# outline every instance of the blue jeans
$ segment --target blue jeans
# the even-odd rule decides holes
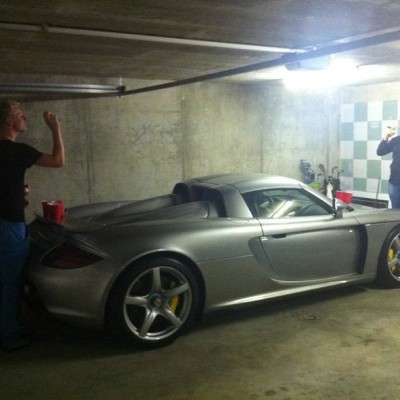
[[[21,330],[18,318],[19,314],[20,297],[23,281],[23,275],[24,269],[29,253],[29,241],[27,225],[23,222],[16,222],[0,220],[0,339],[4,345],[11,344],[20,338]]]
[[[389,192],[389,196],[391,203],[392,208],[400,209],[400,186],[395,185],[389,182],[388,190]]]

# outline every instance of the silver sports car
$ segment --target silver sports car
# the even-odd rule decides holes
[[[51,314],[76,323],[108,328],[138,345],[157,347],[171,342],[188,329],[196,317],[209,310],[350,284],[358,284],[375,280],[388,287],[400,286],[400,211],[353,207],[327,198],[297,180],[260,174],[226,174],[187,180],[176,184],[172,193],[144,200],[101,203],[70,208],[64,224],[60,225],[38,217],[30,224],[35,260],[27,269],[27,292],[42,303]]]

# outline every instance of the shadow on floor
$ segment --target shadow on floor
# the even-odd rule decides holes
[[[135,348],[130,344],[114,338],[105,330],[99,330],[76,327],[61,322],[44,313],[35,313],[27,307],[23,307],[23,319],[27,328],[32,334],[32,342],[31,346],[14,354],[36,357],[39,352],[41,359],[79,359],[113,356],[120,354],[139,353],[153,350],[146,350]],[[328,291],[310,293],[294,297],[276,299],[262,303],[212,311],[207,313],[188,331],[187,336],[193,332],[211,329],[265,316],[277,316],[281,313],[294,312],[305,307],[331,301],[338,298],[350,297],[375,288],[372,286],[354,286],[340,288]]]
[[[230,308],[211,311],[202,317],[202,321],[196,325],[195,330],[206,329],[210,327],[230,323],[228,322],[250,319],[262,316],[267,314],[270,315],[278,314],[287,311],[291,311],[318,303],[329,301],[339,297],[348,297],[353,296],[375,287],[366,285],[362,286],[352,286],[339,288],[327,291],[323,291],[297,295],[290,297],[269,300],[269,301],[251,305],[248,304]]]

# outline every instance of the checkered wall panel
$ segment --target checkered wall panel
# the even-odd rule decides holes
[[[341,179],[342,190],[354,191],[365,193],[365,197],[376,197],[377,193],[384,194],[388,194],[388,184],[389,172],[392,154],[382,157],[376,156],[376,149],[388,125],[398,127],[400,118],[400,100],[396,100],[365,102],[346,104],[342,104],[341,109],[341,123],[340,146],[341,168],[343,171]]]

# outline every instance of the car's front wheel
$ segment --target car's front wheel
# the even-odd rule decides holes
[[[395,228],[386,239],[382,248],[379,261],[377,281],[383,286],[391,288],[400,287],[400,228]]]
[[[199,289],[195,277],[189,268],[179,261],[163,257],[149,260],[139,265],[134,265],[126,270],[119,278],[111,293],[107,309],[107,322],[112,331],[129,339],[137,345],[153,348],[162,346],[170,343],[181,335],[191,324],[199,308]]]

